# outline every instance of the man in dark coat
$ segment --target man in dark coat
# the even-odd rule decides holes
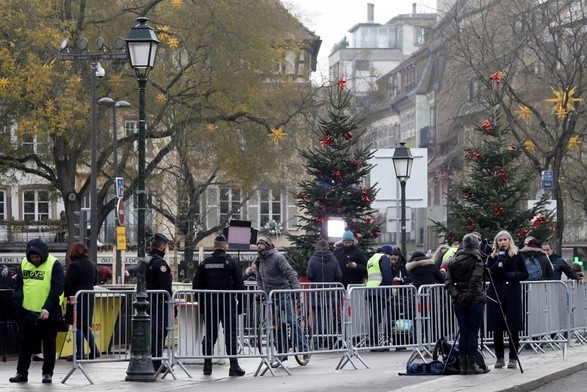
[[[342,240],[343,245],[335,250],[334,253],[339,263],[342,274],[342,282],[345,288],[350,284],[363,284],[367,276],[366,266],[367,264],[367,256],[364,251],[360,248],[356,242],[354,235],[350,230],[346,230],[343,235]]]
[[[422,285],[426,285],[438,283],[444,283],[444,276],[440,271],[439,267],[437,266],[432,258],[427,258],[423,252],[417,251],[412,254],[410,261],[406,264],[406,268],[412,279],[411,283],[418,288]]]
[[[155,234],[151,241],[151,250],[148,254],[149,260],[146,275],[146,286],[147,290],[164,290],[168,292],[171,297],[172,293],[172,273],[170,268],[164,258],[166,246],[169,242],[168,238],[162,234]],[[169,305],[166,297],[160,293],[156,293],[151,296],[150,305],[151,333],[151,348],[154,370],[158,371],[161,366],[161,357],[162,357],[169,319]],[[163,373],[167,369],[162,369]]]
[[[556,280],[561,280],[562,276],[563,272],[568,279],[575,280],[582,284],[584,283],[583,279],[580,277],[562,257],[554,252],[551,244],[545,241],[542,245],[542,250],[544,250],[548,256],[550,261],[552,264],[554,272],[551,279]]]
[[[237,347],[237,304],[234,293],[213,293],[200,296],[200,312],[204,315],[205,323],[205,334],[202,344],[205,357],[203,375],[212,375],[212,361],[209,356],[213,355],[213,348],[218,336],[218,323],[222,322],[225,335],[226,354],[233,356],[238,354]],[[195,273],[192,288],[198,290],[245,290],[241,267],[239,262],[226,253],[228,246],[227,239],[222,235],[218,235],[214,241],[214,250],[211,256],[205,259],[198,267]],[[245,372],[239,365],[237,358],[230,358],[229,376],[244,376]]]

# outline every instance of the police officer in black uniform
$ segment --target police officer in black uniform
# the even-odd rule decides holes
[[[205,335],[202,342],[203,352],[206,356],[213,355],[213,348],[218,336],[218,323],[222,322],[225,335],[226,350],[228,355],[237,355],[237,303],[234,293],[211,293],[204,295],[200,295],[199,308],[204,317],[205,323]],[[193,289],[202,290],[245,290],[240,263],[227,254],[228,244],[227,239],[222,235],[218,235],[214,241],[214,250],[211,256],[205,259],[197,268],[193,282]],[[239,365],[237,358],[230,358],[229,376],[244,376],[245,372]],[[203,375],[212,375],[212,359],[206,357],[203,370]]]
[[[171,270],[164,258],[166,246],[170,241],[165,235],[156,233],[151,240],[151,250],[148,254],[148,266],[146,276],[146,286],[147,290],[166,290],[171,296],[172,292],[172,275]],[[167,333],[169,305],[163,295],[160,293],[151,297],[150,304],[151,334],[151,351],[153,359],[162,357],[165,338]],[[152,360],[156,372],[161,366],[161,359]]]

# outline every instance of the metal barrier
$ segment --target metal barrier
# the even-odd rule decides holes
[[[13,289],[0,289],[0,356],[5,363],[8,356],[18,355],[20,345],[19,328],[14,318],[13,309]]]
[[[587,285],[583,284],[579,284],[575,281],[566,281],[570,291],[570,320],[571,324],[570,331],[571,335],[576,338],[577,342],[581,344],[587,343],[587,339],[585,335],[587,328]]]

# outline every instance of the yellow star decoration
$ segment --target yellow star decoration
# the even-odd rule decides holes
[[[212,133],[213,132],[216,130],[216,126],[213,124],[209,123],[205,125],[205,128],[206,132]]]
[[[168,44],[170,48],[177,48],[179,45],[179,41],[176,37],[172,37],[168,39]]]
[[[172,4],[174,8],[180,8],[182,4],[182,0],[172,0]]]
[[[581,141],[579,137],[580,136],[571,136],[569,140],[567,145],[568,149],[577,149],[577,151],[580,147]]]
[[[167,99],[167,96],[163,93],[159,93],[156,97],[157,102],[161,103],[165,103]]]
[[[283,128],[279,127],[279,128],[274,129],[271,131],[271,135],[270,135],[275,143],[279,143],[278,142],[283,140],[285,135],[285,130],[284,132]]]
[[[157,26],[158,33],[158,37],[160,41],[165,42],[169,34],[170,28],[168,25],[160,25],[162,26]]]
[[[9,83],[9,82],[8,78],[0,78],[0,89],[4,90],[5,89],[8,87]]]
[[[526,106],[520,106],[517,112],[518,117],[522,120],[528,120],[531,114],[531,113],[530,109]]]
[[[529,151],[532,152],[536,151],[536,146],[532,140],[527,139],[527,140],[524,141],[524,148]]]
[[[110,78],[110,83],[115,87],[119,87],[122,85],[123,81],[123,79],[121,75],[115,75]]]
[[[570,111],[574,111],[575,109],[574,103],[582,101],[582,98],[575,98],[574,95],[576,91],[576,87],[572,87],[568,92],[561,89],[557,91],[553,89],[552,90],[555,95],[555,98],[546,99],[545,101],[550,102],[554,102],[553,113],[558,117],[556,118],[562,119],[566,117]]]

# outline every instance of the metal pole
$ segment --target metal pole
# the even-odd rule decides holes
[[[406,183],[405,179],[400,181],[401,191],[401,250],[405,258],[407,258],[406,239],[406,195],[405,191]]]
[[[89,242],[90,254],[90,258],[94,263],[98,263],[97,256],[97,235],[98,231],[97,216],[97,142],[97,132],[96,87],[96,80],[97,62],[93,62],[91,66],[92,71],[91,80],[91,173],[90,196],[90,237]],[[84,238],[87,229],[84,226]]]
[[[112,103],[113,139],[113,151],[114,177],[117,178],[119,174],[118,169],[118,162],[117,139],[117,132],[116,125],[117,127],[116,116],[116,103]],[[115,255],[116,274],[115,279],[116,279],[115,283],[121,284],[123,279],[122,270],[121,272],[122,267],[121,254],[120,250],[117,245]],[[117,226],[121,225],[118,219],[118,214],[115,214]]]
[[[146,138],[145,91],[147,79],[145,75],[137,75],[139,86],[139,118],[138,141],[138,230],[137,234],[138,248],[138,267],[136,301],[132,304],[135,310],[132,320],[131,355],[125,381],[151,382],[156,381],[151,354],[151,334],[150,317],[147,311],[149,307],[148,296],[146,290],[146,263],[145,256],[146,252],[145,231],[145,211],[146,207],[145,188],[145,142]]]

